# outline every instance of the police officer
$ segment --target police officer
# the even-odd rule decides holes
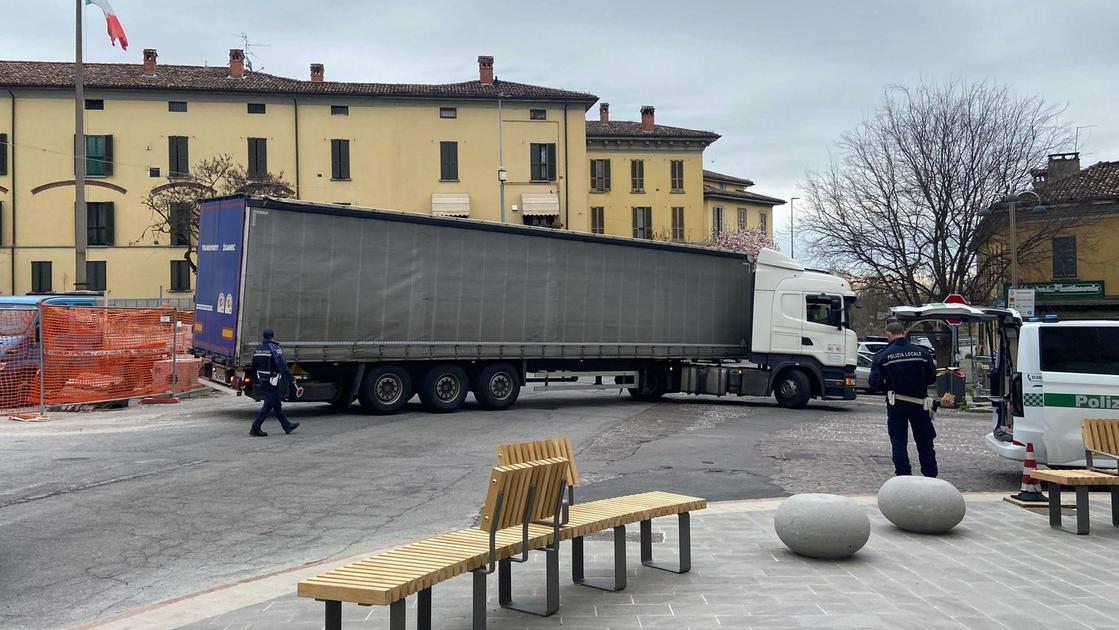
[[[274,333],[272,329],[263,329],[263,342],[255,349],[251,367],[252,373],[263,397],[263,404],[250,430],[250,436],[263,437],[269,435],[260,429],[263,422],[273,409],[285,433],[289,434],[299,426],[298,422],[290,422],[283,412],[282,407],[283,392],[287,390],[288,384],[294,380],[288,367],[279,343],[274,341]],[[302,396],[303,391],[301,387],[297,387],[297,396]]]
[[[927,387],[935,382],[936,370],[934,358],[926,348],[912,344],[906,339],[906,327],[896,320],[886,325],[887,347],[875,354],[869,377],[869,385],[874,390],[887,392],[888,431],[892,447],[892,456],[896,475],[911,475],[912,471],[907,450],[908,429],[911,424],[919,457],[922,475],[936,478],[938,471],[933,442],[936,434],[930,413],[934,402],[928,398]]]

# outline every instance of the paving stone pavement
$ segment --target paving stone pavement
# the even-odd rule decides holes
[[[569,544],[561,550],[561,606],[557,616],[541,618],[497,608],[495,576],[490,579],[489,627],[495,630],[554,628],[599,630],[649,627],[705,629],[710,628],[782,628],[786,627],[930,629],[997,628],[1119,629],[1119,529],[1111,526],[1107,496],[1093,497],[1093,531],[1088,537],[1052,530],[1043,514],[1025,511],[988,495],[971,495],[964,523],[945,536],[916,535],[897,530],[879,514],[872,499],[861,499],[874,527],[868,545],[853,558],[842,561],[816,561],[792,554],[778,540],[771,525],[777,500],[717,504],[693,515],[693,571],[681,576],[640,567],[638,545],[628,544],[628,589],[615,594],[572,585],[567,577]],[[288,593],[185,626],[193,630],[314,629],[323,627],[323,604],[294,596],[294,578]],[[469,629],[471,578],[461,576],[434,587],[433,627]],[[535,553],[532,562],[514,567],[514,598],[539,596],[543,577],[543,554]],[[344,628],[387,628],[387,608],[343,605]],[[610,542],[587,542],[588,575],[606,576],[612,564]],[[676,519],[660,519],[653,528],[665,536],[654,548],[659,560],[673,560],[677,551]],[[414,597],[409,603],[409,628],[414,624]]]

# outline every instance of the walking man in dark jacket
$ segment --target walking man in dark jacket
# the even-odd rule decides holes
[[[906,338],[906,329],[899,321],[887,323],[886,332],[889,344],[874,356],[868,383],[873,390],[887,392],[888,431],[892,447],[892,456],[896,475],[911,475],[912,471],[907,449],[909,427],[911,425],[919,457],[922,475],[936,478],[938,470],[933,442],[936,435],[931,416],[933,402],[928,396],[928,386],[935,382],[936,374],[935,359],[927,349],[910,343]]]
[[[285,433],[289,434],[299,426],[298,422],[290,422],[282,410],[282,402],[283,394],[294,380],[285,360],[280,344],[274,341],[274,333],[272,329],[265,329],[262,334],[263,342],[255,349],[251,367],[251,372],[263,397],[262,406],[250,430],[250,436],[264,437],[269,434],[261,430],[262,423],[273,410]],[[302,388],[297,387],[297,396],[302,396]]]

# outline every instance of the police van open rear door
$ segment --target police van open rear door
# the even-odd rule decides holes
[[[983,308],[960,304],[929,304],[922,306],[908,306],[892,307],[891,312],[903,323],[910,324],[922,321],[960,322],[970,324],[979,324],[980,336],[979,341],[993,359],[988,387],[990,395],[986,398],[992,403],[992,431],[996,439],[1010,441],[1013,427],[1013,418],[1023,414],[1023,399],[1022,374],[1015,369],[1014,361],[1017,354],[1017,342],[1022,320],[1017,311],[1011,309]]]

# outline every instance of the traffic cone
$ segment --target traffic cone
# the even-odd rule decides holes
[[[1012,495],[1011,498],[1024,502],[1048,502],[1047,497],[1041,492],[1039,484],[1032,476],[1037,467],[1034,447],[1032,443],[1027,443],[1020,491],[1017,495]]]

